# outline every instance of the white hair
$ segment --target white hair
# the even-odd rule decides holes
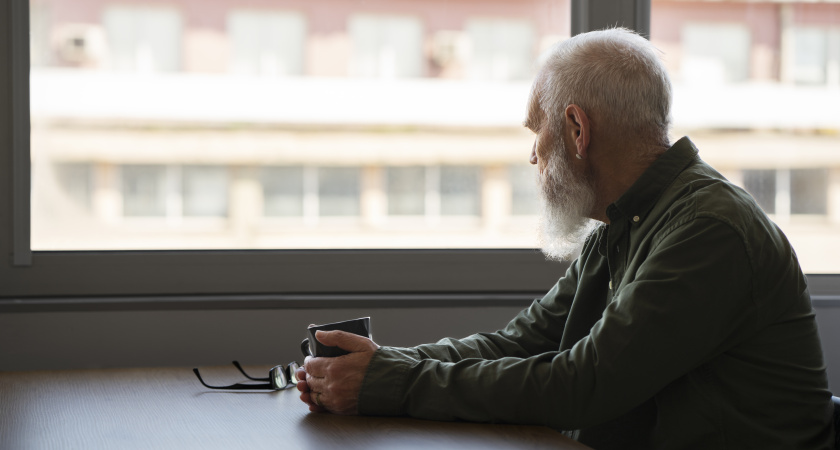
[[[614,28],[580,34],[554,45],[549,51],[539,77],[531,91],[532,101],[537,100],[547,119],[547,125],[556,130],[562,120],[566,107],[571,104],[579,105],[591,119],[593,129],[604,126],[649,144],[669,146],[670,111],[672,96],[672,89],[668,74],[659,56],[661,52],[647,40],[634,32],[624,28]]]
[[[554,148],[547,155],[544,169],[539,175],[539,195],[540,217],[537,237],[543,253],[549,260],[568,260],[578,253],[586,237],[598,226],[598,222],[588,217],[596,202],[596,195],[590,179],[585,176],[575,176],[570,167],[566,150],[562,139],[550,139]]]

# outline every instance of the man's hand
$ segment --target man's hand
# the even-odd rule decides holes
[[[380,347],[370,339],[351,333],[337,330],[333,331],[317,331],[316,340],[328,346],[336,346],[351,353],[334,358],[316,357],[306,357],[303,367],[296,372],[298,380],[297,388],[301,393],[300,397],[303,402],[308,404],[310,411],[317,412],[327,411],[338,414],[358,414],[358,396],[365,373],[373,354]]]

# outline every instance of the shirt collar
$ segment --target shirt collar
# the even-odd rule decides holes
[[[698,150],[688,137],[683,137],[675,143],[652,163],[626,192],[614,203],[608,206],[606,212],[611,222],[615,222],[623,218],[627,218],[636,223],[642,222],[665,190],[686,167],[697,159]]]

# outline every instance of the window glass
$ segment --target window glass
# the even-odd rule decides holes
[[[776,170],[748,169],[743,171],[744,178],[743,183],[744,188],[752,195],[764,211],[768,214],[775,214],[776,208]]]
[[[840,251],[840,200],[837,196],[840,178],[840,117],[836,105],[840,103],[840,2],[686,2],[675,0],[654,0],[652,4],[651,40],[662,52],[674,84],[672,141],[687,134],[696,143],[702,157],[732,182],[745,188],[790,240],[805,271],[811,273],[838,273],[840,262],[833,256]]]
[[[440,170],[440,209],[441,215],[458,216],[479,216],[481,211],[481,171],[480,167],[464,166],[442,166]]]
[[[303,215],[304,196],[303,187],[303,167],[263,167],[261,173],[261,183],[263,195],[263,215],[271,217],[291,217]]]
[[[498,80],[527,79],[531,77],[534,67],[532,55],[535,44],[533,26],[529,22],[503,19],[472,19],[467,24],[467,29],[472,47],[470,66],[470,76],[477,79]]]
[[[825,215],[827,212],[828,184],[828,174],[826,169],[793,169],[790,174],[790,198],[791,204],[790,208],[792,214],[808,214]]]
[[[414,166],[410,167],[388,167],[386,173],[386,187],[388,207],[388,214],[396,216],[403,215],[423,215],[426,210],[426,168],[422,166]]]
[[[826,74],[828,53],[827,49],[828,39],[827,41],[828,34],[825,30],[818,28],[812,28],[798,27],[793,30],[793,41],[795,47],[793,77],[796,82],[802,84],[822,84],[826,82]]]
[[[411,16],[383,16],[360,14],[354,14],[349,18],[348,29],[352,42],[352,53],[351,74],[356,76],[386,78],[422,76],[422,43],[423,29],[419,19]]]
[[[324,216],[358,216],[360,212],[360,169],[351,167],[320,167],[318,171],[318,195],[319,215]]]
[[[165,216],[167,211],[167,171],[165,166],[143,165],[128,165],[122,167],[121,173],[122,177],[122,193],[123,215],[128,217],[137,216]]]
[[[527,165],[534,136],[521,126],[532,78],[542,50],[570,35],[569,0],[524,0],[517,2],[458,0],[453,2],[336,0],[261,2],[170,0],[111,2],[79,0],[31,0],[32,248],[36,250],[280,249],[293,248],[535,248],[536,216],[527,212],[527,193],[506,168]],[[88,169],[59,168],[67,163]]]
[[[105,30],[108,60],[110,67],[116,70],[138,72],[174,71],[180,68],[181,19],[178,11],[172,8],[153,6],[109,6],[104,9],[102,21]],[[78,60],[85,58],[83,54],[93,43],[88,36],[80,35],[80,37],[74,37],[72,43],[82,55],[72,58]],[[89,35],[95,35],[92,29]]]
[[[682,32],[683,52],[681,74],[686,81],[698,83],[723,83],[742,82],[747,80],[749,76],[750,48],[750,31],[746,26],[738,24],[720,23],[687,23],[684,27]]]
[[[228,31],[231,43],[231,70],[238,74],[275,76],[280,75],[303,75],[303,66],[306,30],[306,22],[304,16],[298,12],[256,11],[235,10],[228,14]]]

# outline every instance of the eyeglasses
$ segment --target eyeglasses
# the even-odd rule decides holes
[[[232,361],[233,365],[247,378],[254,381],[258,381],[269,382],[262,384],[246,384],[238,383],[227,386],[211,386],[204,382],[196,367],[193,371],[203,386],[211,389],[234,390],[280,390],[284,389],[290,385],[296,385],[298,381],[296,377],[295,372],[299,367],[298,363],[292,362],[285,366],[281,365],[276,366],[271,369],[267,378],[258,378],[248,375],[243,369],[237,361]]]

